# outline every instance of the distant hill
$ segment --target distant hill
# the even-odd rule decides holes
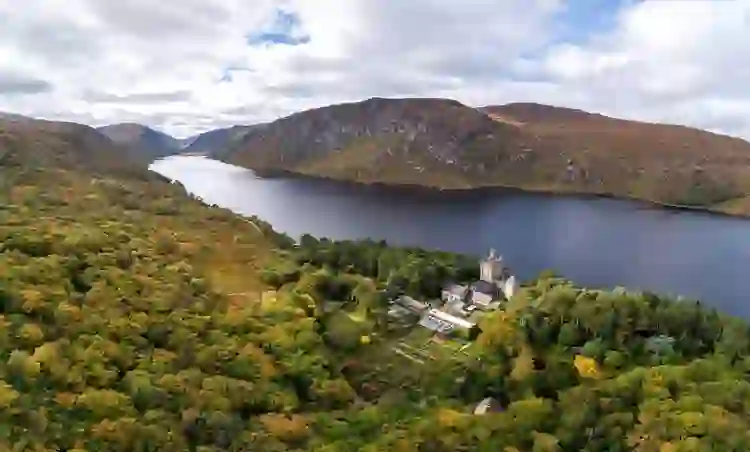
[[[0,165],[7,166],[73,168],[86,168],[99,171],[127,170],[146,167],[148,161],[128,147],[117,144],[94,128],[74,123],[42,120],[24,117],[0,117]]]
[[[153,159],[175,154],[181,152],[183,147],[178,139],[140,124],[130,123],[122,123],[99,127],[98,130],[116,143],[129,147],[135,152],[143,154],[145,157]]]
[[[232,147],[248,133],[263,127],[261,123],[260,125],[238,125],[226,128],[216,129],[198,135],[185,140],[184,152],[191,153],[211,155],[227,155]]]
[[[200,135],[201,134],[197,135],[196,135],[181,139],[177,139],[178,142],[180,147],[183,151],[187,149]]]
[[[621,120],[583,111],[540,104],[522,103],[475,108],[447,99],[390,99],[374,98],[365,101],[331,106],[300,112],[268,124],[264,129],[245,137],[224,160],[270,174],[280,171],[370,183],[413,184],[451,189],[499,186],[545,191],[594,193],[643,199],[664,203],[708,207],[732,211],[732,204],[744,198],[750,191],[750,143],[742,140],[686,127]]]
[[[18,121],[33,120],[33,118],[26,116],[18,114],[3,112],[0,111],[0,120],[13,121]]]

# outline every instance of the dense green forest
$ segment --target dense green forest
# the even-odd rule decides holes
[[[298,245],[257,218],[242,218],[217,207],[206,206],[186,195],[182,187],[144,170],[95,170],[63,165],[49,168],[11,157],[0,166],[0,450],[33,451],[534,451],[741,451],[750,450],[750,331],[747,324],[691,302],[674,302],[652,294],[584,289],[550,275],[530,282],[500,310],[486,316],[472,341],[435,340],[426,330],[394,328],[386,313],[389,298],[404,293],[423,298],[436,297],[444,280],[473,280],[477,271],[475,258],[415,249],[393,248],[377,241],[339,242],[303,237]],[[474,416],[474,406],[488,395],[499,401],[499,410]],[[424,362],[406,358],[396,350],[419,349]]]

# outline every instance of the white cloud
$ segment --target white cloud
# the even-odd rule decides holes
[[[375,96],[446,96],[477,105],[515,101],[534,101],[589,109],[618,116],[682,123],[750,137],[750,27],[747,0],[684,0],[635,2],[623,0],[619,11],[603,12],[613,16],[611,29],[585,33],[587,11],[566,28],[578,28],[576,42],[565,42],[559,20],[573,20],[563,9],[576,4],[555,0],[310,0],[117,0],[27,0],[21,3],[0,0],[0,110],[99,124],[122,121],[139,121],[181,136],[217,126],[268,120],[300,109]],[[298,15],[299,21],[288,25],[300,45],[248,45],[249,37],[272,32],[280,10]]]
[[[615,28],[580,45],[559,45],[549,49],[542,65],[548,74],[565,88],[583,95],[579,106],[606,111],[612,114],[709,128],[750,138],[750,89],[746,86],[750,71],[750,2],[743,0],[727,1],[648,1],[635,3],[619,12]]]

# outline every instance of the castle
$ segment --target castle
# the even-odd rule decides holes
[[[491,249],[487,258],[479,261],[480,279],[468,285],[451,284],[442,289],[441,298],[447,304],[463,304],[462,310],[471,311],[475,309],[486,310],[496,309],[502,300],[511,298],[517,290],[518,286],[515,276],[511,275],[509,270],[504,264],[502,257],[497,254],[495,250]]]
[[[487,258],[479,262],[480,279],[468,285],[452,284],[445,286],[441,292],[442,307],[438,308],[433,304],[424,303],[407,296],[401,296],[391,302],[392,306],[388,314],[398,318],[409,313],[420,315],[419,325],[426,328],[442,334],[446,334],[457,329],[470,330],[476,325],[476,321],[483,315],[482,311],[491,311],[499,308],[503,301],[512,297],[517,290],[518,286],[515,278],[504,264],[502,257],[496,254],[495,250],[491,249]]]
[[[511,298],[514,294],[516,290],[516,281],[515,276],[511,275],[508,268],[504,265],[502,257],[496,254],[495,249],[490,249],[488,257],[480,262],[480,281],[492,284],[498,288],[507,299]]]

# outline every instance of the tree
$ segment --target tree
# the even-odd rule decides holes
[[[576,355],[574,360],[574,364],[580,376],[584,378],[591,378],[595,379],[600,377],[601,375],[597,362],[592,358],[586,356],[580,355]]]

